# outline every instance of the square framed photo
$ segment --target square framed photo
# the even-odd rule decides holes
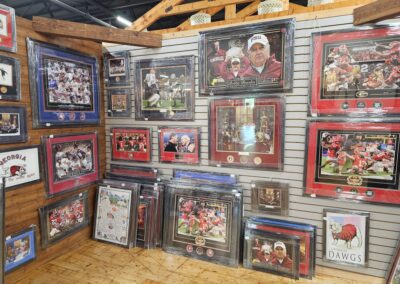
[[[108,97],[108,116],[113,117],[130,117],[131,113],[131,93],[130,89],[109,89],[108,91],[107,89]]]
[[[0,106],[0,144],[18,143],[22,143],[28,140],[26,120],[26,111],[24,107]]]
[[[30,84],[32,108],[33,120],[33,128],[39,128],[84,125],[98,125],[100,120],[99,105],[99,85],[98,62],[96,57],[90,56],[77,51],[54,45],[33,40],[28,37],[27,41]]]
[[[305,170],[304,186],[306,195],[345,199],[360,202],[375,202],[390,205],[400,205],[400,199],[398,171],[399,167],[399,154],[400,126],[398,122],[387,122],[379,121],[371,122],[351,120],[343,120],[331,122],[320,120],[309,120],[307,124],[307,136],[308,146],[305,161]]]
[[[400,246],[398,245],[394,255],[393,256],[386,278],[386,284],[395,284],[400,283]]]
[[[2,175],[5,179],[5,191],[18,188],[25,185],[41,181],[42,177],[41,170],[41,166],[42,162],[40,156],[41,158],[40,148],[37,144],[32,146],[13,148],[9,149],[5,149],[0,152],[0,168]]]
[[[103,55],[104,59],[104,63],[105,81],[107,87],[115,87],[126,86],[131,85],[130,78],[130,70],[129,51],[125,51],[121,52],[116,52],[106,53]]]
[[[320,32],[312,34],[312,61],[310,81],[310,111],[312,115],[334,115],[357,116],[396,115],[400,113],[400,88],[398,54],[398,50],[400,43],[400,27],[381,27]]]
[[[251,205],[252,211],[261,213],[278,215],[283,216],[287,216],[289,208],[288,206],[289,198],[288,199],[289,191],[289,185],[284,183],[276,182],[252,181],[251,184]]]
[[[36,226],[32,224],[29,228],[14,234],[10,235],[6,237],[5,246],[5,273],[8,273],[19,268],[24,265],[36,259],[37,254],[36,253],[37,249],[36,244]]]
[[[62,135],[42,136],[42,144],[45,162],[46,177],[47,182],[46,187],[48,198],[60,194],[80,188],[96,182],[99,178],[98,142],[97,132],[91,133],[81,133]]]
[[[151,140],[152,136],[150,128],[131,128],[127,127],[123,128],[110,128],[110,135],[112,148],[111,155],[113,161],[123,161],[146,162],[150,162],[152,149]]]
[[[290,90],[293,84],[294,31],[295,19],[286,19],[284,20],[272,21],[260,24],[254,24],[214,30],[210,31],[200,32],[199,48],[200,80],[200,95],[212,95],[227,94],[254,91],[261,92],[278,92]]]
[[[359,266],[366,267],[368,263],[369,225],[369,213],[365,212],[347,211],[342,210],[324,209],[323,246],[323,260],[349,266]]]
[[[15,58],[0,55],[0,100],[17,101],[21,101],[20,80],[20,61]]]
[[[0,4],[0,50],[2,50],[15,53],[17,51],[16,28],[15,11],[13,8]]]
[[[293,235],[280,234],[259,230],[249,229],[245,229],[243,260],[243,266],[247,268],[280,275],[290,277],[295,279],[299,279],[300,271],[299,266],[300,248],[299,250],[300,241],[298,237]]]
[[[255,168],[267,168],[279,170],[283,170],[284,111],[284,99],[281,97],[252,97],[242,98],[236,97],[231,99],[220,99],[210,100],[209,107],[209,163],[213,165]]]
[[[159,161],[162,162],[178,163],[193,164],[200,164],[200,149],[200,128],[190,127],[162,127],[158,129],[159,135]]]
[[[140,60],[135,62],[136,110],[135,116],[136,120],[194,120],[194,56],[185,56],[183,57],[175,57],[159,59],[150,59]]]
[[[87,190],[78,194],[47,205],[43,207],[39,208],[39,212],[41,228],[41,234],[42,248],[45,248],[71,235],[89,225],[89,216],[88,197]]]

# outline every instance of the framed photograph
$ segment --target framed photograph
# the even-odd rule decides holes
[[[28,37],[27,41],[30,84],[32,108],[33,120],[33,127],[36,128],[85,125],[98,125],[100,120],[99,105],[99,93],[98,62],[96,57],[91,56],[72,50],[54,45],[33,40]]]
[[[0,144],[18,143],[22,143],[27,141],[28,139],[26,121],[26,112],[24,107],[4,106],[0,106]]]
[[[108,95],[108,116],[113,117],[130,117],[131,113],[131,93],[130,89],[110,89],[107,91]]]
[[[396,115],[400,113],[400,89],[398,51],[400,44],[400,27],[380,27],[320,32],[312,34],[312,59],[310,89],[310,111],[312,115],[345,115],[349,116],[372,115]]]
[[[36,226],[32,224],[29,228],[14,234],[7,236],[5,242],[5,273],[8,273],[36,259],[36,253],[37,249],[36,244]]]
[[[149,180],[157,182],[161,180],[158,176],[158,169],[147,167],[130,166],[115,164],[110,164],[110,172],[109,170],[110,177],[117,178],[137,178]]]
[[[134,213],[137,209],[138,197],[138,188],[125,188],[103,184],[99,184],[97,193],[95,217],[95,222],[93,232],[93,238],[99,240],[112,243],[126,247],[130,247],[130,243],[135,243],[136,237],[131,233],[136,230],[136,222]],[[135,238],[132,240],[132,236]]]
[[[245,98],[219,99],[210,100],[209,109],[209,163],[213,165],[222,166],[229,166],[255,168],[267,168],[279,170],[283,170],[283,151],[284,129],[284,99],[281,97],[249,97]]]
[[[151,160],[152,145],[151,144],[151,128],[136,128],[124,127],[125,128],[116,127],[110,129],[110,133],[112,149],[111,154],[113,161],[123,161],[146,162],[150,162]]]
[[[200,142],[200,128],[190,127],[162,127],[158,129],[159,135],[159,161],[162,162],[180,163],[193,164],[200,164]]]
[[[294,33],[295,19],[287,19],[256,24],[246,25],[200,32],[199,49],[200,94],[207,95],[214,95],[247,92],[251,91],[266,92],[278,92],[290,90],[292,87],[294,47]]]
[[[135,116],[136,120],[194,120],[194,56],[185,56],[183,57],[175,57],[159,59],[152,59],[140,60],[135,62],[136,109]]]
[[[299,257],[300,253],[299,246],[300,241],[297,236],[274,233],[260,230],[246,229],[245,232],[244,243],[243,266],[247,268],[280,275],[290,277],[295,279],[299,279]]]
[[[190,170],[185,170],[173,169],[173,177],[176,179],[185,180],[189,180],[197,182],[212,184],[217,184],[236,185],[237,183],[237,176],[233,174],[220,173],[200,171]]]
[[[399,166],[399,150],[400,126],[398,122],[371,122],[346,120],[331,122],[319,120],[309,120],[307,124],[307,138],[308,144],[305,162],[305,175],[304,182],[305,194],[313,196],[336,198],[377,203],[399,205],[400,199],[398,170]]]
[[[89,217],[88,198],[87,191],[86,191],[70,197],[47,205],[43,207],[39,208],[39,212],[41,227],[41,232],[42,248],[45,248],[69,236],[85,227],[89,225]]]
[[[37,144],[32,146],[13,148],[9,149],[5,149],[0,152],[0,164],[1,176],[5,178],[5,189],[6,191],[17,188],[21,187],[21,186],[41,181],[42,178],[41,171],[40,147]]]
[[[105,53],[103,56],[104,60],[105,76],[104,75],[106,86],[109,87],[115,87],[126,86],[131,85],[130,78],[130,70],[129,51],[123,51],[121,52],[117,52]]]
[[[366,267],[368,263],[369,225],[369,213],[365,212],[346,211],[342,210],[324,209],[323,246],[323,260],[340,264],[345,265]]]
[[[98,181],[99,177],[98,142],[97,132],[91,133],[81,133],[62,135],[42,136],[42,144],[45,162],[46,176],[47,183],[46,186],[48,197],[50,197],[83,187]]]
[[[4,183],[5,185],[4,177],[0,178],[0,231],[2,232],[0,235],[0,280],[3,284],[5,281],[4,277],[5,275],[5,245],[5,238],[4,234],[5,228],[5,196]]]
[[[252,211],[283,216],[287,216],[289,208],[288,206],[289,198],[288,199],[289,191],[289,185],[284,183],[277,182],[273,182],[253,181],[251,184],[251,207]]]
[[[154,218],[157,217],[155,210],[156,210],[155,205],[155,200],[154,196],[150,195],[143,195],[141,191],[140,201],[138,205],[137,222],[137,244],[138,246],[147,248],[156,246],[152,242],[153,239],[152,236],[154,233],[156,219],[155,221]]]
[[[393,256],[386,278],[386,284],[396,284],[400,283],[400,245],[398,245],[394,255]]]
[[[13,8],[0,4],[0,50],[2,50],[15,53],[17,50],[16,27],[15,15],[15,11]]]
[[[21,101],[20,82],[20,61],[15,58],[0,55],[0,100],[17,101]],[[0,9],[0,19],[1,17],[1,7]]]

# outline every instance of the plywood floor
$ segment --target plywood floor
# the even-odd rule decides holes
[[[118,283],[144,283],[148,284],[165,283],[177,284],[182,283],[205,283],[209,284],[220,283],[236,283],[245,284],[266,283],[270,284],[281,283],[295,283],[352,284],[367,283],[371,284],[384,283],[383,279],[320,267],[317,268],[317,276],[312,280],[301,279],[297,281],[269,274],[254,271],[242,268],[237,269],[208,263],[166,253],[159,249],[147,250],[136,248],[130,250],[111,245],[89,240],[82,246],[30,272],[29,276],[16,283]]]

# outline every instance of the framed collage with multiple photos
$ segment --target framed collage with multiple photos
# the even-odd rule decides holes
[[[108,98],[108,116],[111,117],[130,117],[131,113],[131,90],[129,89],[109,89],[107,90]]]
[[[16,27],[15,11],[13,8],[0,4],[0,50],[11,52],[17,52],[17,39],[16,32],[17,34]]]
[[[117,52],[105,53],[103,57],[104,61],[104,72],[105,76],[104,77],[105,83],[107,87],[116,87],[127,86],[131,85],[130,80],[130,72],[129,51],[123,51],[121,52]]]
[[[54,202],[43,207],[39,208],[39,213],[41,228],[41,238],[42,248],[45,248],[71,235],[89,225],[88,191],[84,191],[76,195]]]
[[[228,99],[216,99],[210,100],[209,107],[209,163],[213,165],[226,166],[235,166],[253,168],[267,168],[277,170],[283,170],[283,151],[285,102],[283,97],[278,97],[250,97],[244,98],[236,97]]]
[[[252,181],[251,184],[251,207],[253,212],[258,212],[266,214],[271,214],[283,216],[287,216],[289,209],[289,185],[284,183],[276,182]]]
[[[377,26],[379,27],[328,31],[324,32],[319,32],[312,34],[312,60],[310,87],[310,111],[312,115],[324,116],[329,115],[359,116],[368,115],[400,115],[400,71],[399,66],[400,28],[388,26]]]
[[[194,120],[194,95],[195,91],[194,86],[194,56],[183,56],[177,57],[158,59],[147,59],[139,60],[134,63],[135,67],[135,80],[136,92],[135,101],[136,109],[135,116],[136,120]]]
[[[73,50],[47,43],[40,42],[29,38],[27,40],[28,56],[33,124],[33,128],[38,128],[83,125],[98,125],[100,121],[99,104],[99,85],[98,62],[96,57],[90,56]]]
[[[19,59],[11,57],[0,55],[0,100],[15,101],[21,101],[20,67],[20,63]]]
[[[46,188],[48,197],[61,194],[70,191],[98,182],[99,176],[98,136],[95,131],[90,133],[78,133],[72,134],[43,136],[42,141],[43,153],[45,162]]]
[[[0,144],[21,143],[28,141],[26,111],[24,107],[14,106],[0,106]]]
[[[121,161],[144,162],[150,162],[151,160],[152,145],[151,144],[152,133],[151,128],[147,128],[119,127],[114,127],[110,129],[111,148],[111,159],[114,161]]]
[[[200,95],[218,95],[253,91],[260,92],[278,92],[287,91],[292,89],[294,44],[294,34],[295,18],[227,28],[201,32],[199,41],[200,67]]]

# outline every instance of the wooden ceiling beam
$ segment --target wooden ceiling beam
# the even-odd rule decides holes
[[[233,5],[229,5],[225,6],[225,20],[234,19],[236,16],[236,4],[231,4]]]
[[[258,6],[261,1],[262,0],[256,0],[248,5],[237,13],[236,18],[243,18],[249,16],[253,14],[258,10]]]
[[[149,47],[162,47],[162,39],[161,35],[142,32],[131,31],[113,28],[109,28],[98,26],[67,21],[50,19],[42,17],[33,17],[32,26],[35,31],[47,34],[78,39],[92,40],[98,42],[104,42]]]
[[[353,12],[353,25],[359,25],[369,23],[377,22],[388,19],[395,18],[396,16],[400,16],[400,0],[380,0],[373,2],[355,9]]]

